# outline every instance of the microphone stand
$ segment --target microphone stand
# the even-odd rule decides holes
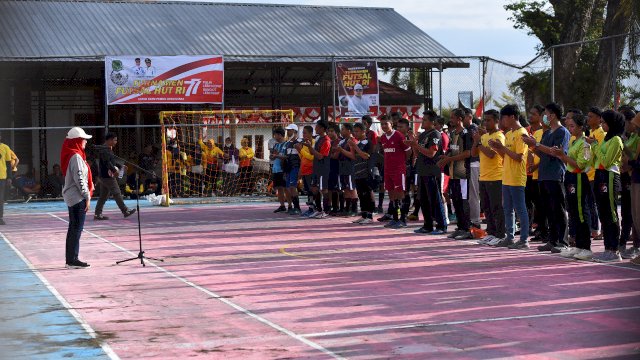
[[[132,258],[116,261],[116,265],[117,264],[139,259],[143,267],[146,267],[144,260],[145,259],[163,262],[163,259],[149,257],[144,255],[146,251],[143,251],[142,242],[140,212],[139,200],[140,196],[139,189],[139,172],[143,172],[148,174],[154,177],[156,177],[155,173],[142,168],[135,164],[129,161],[114,154],[112,154],[114,158],[118,159],[124,163],[131,165],[136,170],[135,174],[136,182],[136,190],[137,194],[136,199],[137,221],[138,229],[139,251],[137,256]],[[99,146],[94,147],[99,151],[105,149]]]

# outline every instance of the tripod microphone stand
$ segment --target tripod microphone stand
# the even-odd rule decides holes
[[[137,194],[136,199],[137,221],[138,230],[139,250],[138,255],[135,257],[122,260],[115,262],[118,264],[130,261],[139,259],[143,267],[146,267],[144,260],[145,259],[163,262],[163,259],[149,257],[144,255],[146,251],[143,251],[142,242],[140,212],[139,197],[140,199],[139,173],[143,172],[155,177],[155,173],[142,168],[135,164],[127,160],[117,156],[113,155],[117,159],[125,163],[130,165],[137,170],[135,172],[136,184],[136,190]]]

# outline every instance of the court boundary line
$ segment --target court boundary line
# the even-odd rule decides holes
[[[267,319],[223,297],[212,291],[194,283],[158,265],[151,261],[147,260],[146,262],[159,270],[191,287],[192,287],[229,306],[243,314],[252,318],[257,321],[274,329],[300,342],[336,359],[345,360],[347,359],[322,346],[310,340]],[[88,230],[82,231],[124,252],[133,256],[138,255],[123,247],[108,240]],[[47,214],[68,224],[68,221],[52,213]]]
[[[35,267],[13,243],[0,231],[0,236],[5,242],[18,256],[45,286],[49,291],[64,307],[76,320],[87,333],[99,343],[101,348],[110,359],[115,360],[120,360],[120,358],[106,341],[99,339],[97,334],[94,330],[59,292],[55,288]]]
[[[504,321],[530,319],[551,317],[586,314],[609,312],[640,309],[640,306],[632,306],[628,307],[622,307],[606,309],[600,309],[577,311],[569,311],[547,314],[540,314],[506,317],[486,318],[465,320],[453,321],[438,323],[415,323],[373,327],[367,327],[345,330],[330,331],[318,333],[309,333],[300,335],[309,338],[316,338],[332,336],[337,336],[368,333],[375,332],[382,332],[390,330],[396,330],[418,328],[426,328],[453,325],[461,325],[477,323]]]

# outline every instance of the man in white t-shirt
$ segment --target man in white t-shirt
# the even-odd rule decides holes
[[[363,96],[363,86],[360,84],[356,84],[354,87],[354,95],[349,99],[348,106],[348,112],[353,113],[360,116],[367,115],[369,114],[370,102],[368,98]]]
[[[156,69],[151,64],[151,60],[150,58],[146,58],[145,61],[146,67],[144,70],[144,75],[148,77],[152,77],[156,75]]]

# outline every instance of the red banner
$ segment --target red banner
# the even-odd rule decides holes
[[[222,56],[119,56],[117,57],[106,57],[105,61],[107,96],[108,105],[127,104],[163,103],[222,103],[224,91],[224,62]]]

